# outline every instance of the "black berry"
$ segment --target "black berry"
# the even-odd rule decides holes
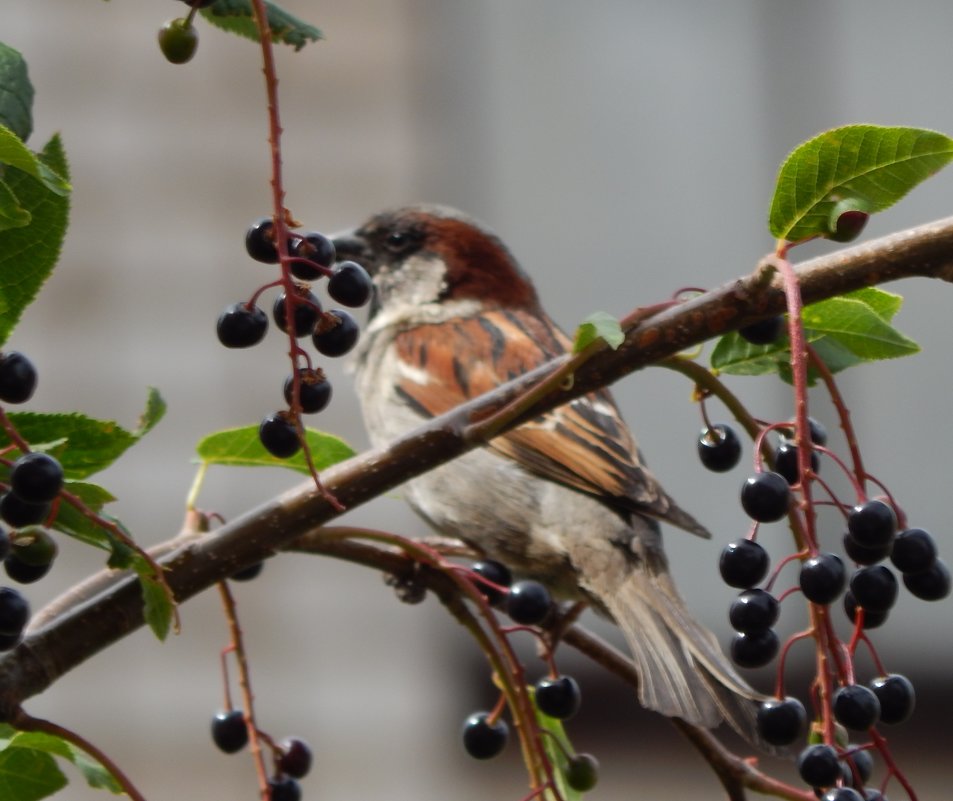
[[[760,345],[765,345],[773,343],[779,339],[784,329],[784,318],[781,316],[774,316],[743,327],[738,330],[738,334],[747,341],[753,344]]]
[[[317,232],[311,232],[294,239],[291,248],[291,254],[298,259],[306,259],[314,264],[308,264],[302,261],[291,261],[291,271],[294,276],[304,281],[314,281],[325,275],[328,268],[334,263],[336,256],[334,244],[329,238]],[[321,265],[325,270],[321,269],[314,265]]]
[[[37,382],[37,372],[31,361],[21,353],[15,351],[0,354],[0,401],[13,404],[23,403],[31,398],[35,390]]]
[[[822,446],[826,445],[828,438],[828,434],[825,426],[819,421],[813,417],[808,418],[810,440],[816,445]]]
[[[821,553],[804,561],[800,569],[799,582],[802,592],[808,600],[818,604],[828,604],[840,596],[846,585],[846,572],[843,562],[835,553]]]
[[[328,357],[336,357],[344,355],[351,350],[358,341],[359,329],[357,322],[348,312],[340,309],[332,309],[320,316],[312,338],[314,345],[319,352]]]
[[[774,470],[785,478],[789,484],[793,486],[799,482],[800,478],[798,459],[799,452],[797,446],[786,441],[781,443],[775,453]],[[819,458],[816,452],[812,451],[810,455],[810,465],[813,472],[817,473],[819,469]]]
[[[270,414],[262,420],[259,429],[259,439],[266,450],[274,456],[282,459],[291,457],[300,449],[301,445],[295,425],[288,412],[281,411]]]
[[[845,551],[848,557],[857,564],[864,565],[873,565],[887,558],[891,552],[891,548],[890,544],[874,548],[867,548],[858,544],[848,532],[845,532],[842,540]]]
[[[264,561],[260,561],[250,565],[247,567],[233,573],[230,577],[231,580],[241,582],[250,581],[260,575],[264,567]]]
[[[827,791],[822,797],[822,801],[864,801],[864,797],[855,789],[848,787],[836,787]]]
[[[475,563],[471,566],[471,570],[479,576],[500,587],[509,588],[512,583],[512,576],[508,568],[500,562],[489,560],[483,560]],[[478,587],[491,606],[498,606],[506,599],[507,595],[505,591],[496,588],[482,582],[477,582]]]
[[[742,450],[741,443],[736,433],[732,427],[726,424],[721,423],[702,430],[697,440],[697,449],[700,460],[707,469],[716,472],[726,472],[736,466],[740,458]]]
[[[299,374],[299,403],[302,412],[308,414],[318,413],[327,407],[330,401],[332,393],[332,387],[323,371],[319,369],[300,369]],[[290,374],[285,381],[283,389],[284,397],[290,408],[293,402],[293,392],[294,378]]]
[[[891,674],[873,679],[869,684],[870,688],[877,697],[880,703],[880,721],[885,724],[897,724],[906,721],[913,713],[915,706],[915,691],[913,685],[905,676],[898,674]]]
[[[268,780],[268,785],[270,796],[270,801],[300,801],[301,797],[301,791],[299,783],[293,778],[289,776],[277,776]]]
[[[855,787],[862,787],[870,777],[872,773],[874,765],[873,757],[871,751],[866,749],[854,751],[844,758],[845,783]]]
[[[262,217],[250,226],[246,233],[245,240],[246,249],[250,257],[260,262],[267,263],[276,263],[280,260],[275,241],[274,222],[271,217]]]
[[[0,634],[12,637],[19,637],[28,622],[30,611],[27,601],[16,589],[5,587],[0,587]]]
[[[950,594],[951,586],[951,577],[950,572],[945,563],[940,559],[936,559],[930,568],[925,571],[914,573],[904,573],[903,578],[903,583],[914,596],[926,601],[938,601],[944,599]],[[0,514],[2,514],[2,500],[0,500]]]
[[[11,553],[3,561],[4,569],[8,577],[17,582],[23,584],[32,583],[44,577],[49,571],[51,567],[51,562],[44,565],[34,565],[24,562],[17,557],[16,553]]]
[[[64,477],[63,470],[60,464],[54,457],[38,452],[32,452],[23,455],[12,465],[10,477],[11,490],[23,500],[32,503],[43,503],[51,501],[56,497],[63,485]]]
[[[4,559],[9,555],[11,548],[11,544],[9,534],[0,526],[0,560]]]
[[[294,333],[297,338],[309,335],[313,332],[321,311],[319,299],[311,291],[298,291],[298,296],[294,302],[293,321]],[[273,318],[281,331],[288,333],[288,316],[287,312],[288,300],[284,291],[276,298],[273,308]]]
[[[859,611],[863,611],[863,629],[871,629],[879,627],[888,619],[889,611],[874,611],[863,608],[857,601],[852,592],[848,591],[844,594],[843,604],[845,613],[852,622],[856,623]]]
[[[836,720],[848,729],[864,731],[875,725],[880,716],[880,705],[877,697],[872,690],[863,685],[853,684],[840,687],[834,694],[833,701],[833,711]]]
[[[891,543],[895,537],[897,522],[893,508],[883,501],[874,499],[865,502],[853,508],[849,514],[847,520],[849,533],[858,544],[867,548],[875,548],[882,547]]]
[[[336,264],[328,281],[327,289],[330,297],[348,307],[360,307],[365,305],[370,298],[373,291],[373,285],[369,275],[361,265],[352,261],[344,261]]]
[[[893,542],[890,559],[896,568],[904,573],[917,573],[929,569],[937,558],[937,547],[933,538],[927,531],[917,528],[912,528],[899,532]]]
[[[781,699],[770,699],[761,704],[757,713],[757,728],[760,735],[767,743],[778,746],[785,746],[790,744],[801,737],[806,730],[807,722],[807,714],[803,705],[798,699],[791,697]]]
[[[184,18],[179,18],[168,21],[159,29],[158,38],[160,49],[167,60],[174,64],[182,64],[191,60],[197,50],[198,44],[198,33],[190,21]]]
[[[515,622],[524,625],[535,625],[544,621],[550,612],[551,602],[551,597],[547,589],[541,583],[531,580],[522,580],[514,583],[510,588],[507,598],[507,613]]]
[[[58,553],[58,545],[50,533],[45,529],[34,527],[25,532],[19,532],[11,543],[9,556],[18,559],[28,565],[49,566]]]
[[[498,755],[506,745],[508,738],[508,727],[504,719],[497,719],[494,723],[489,722],[489,714],[485,712],[479,712],[469,716],[465,722],[463,730],[463,741],[464,747],[469,755],[477,759],[489,759]]]
[[[0,634],[0,652],[4,652],[12,649],[18,645],[22,640],[22,632],[21,634],[13,635]]]
[[[535,699],[537,707],[545,714],[553,718],[564,720],[571,718],[578,711],[581,700],[581,694],[578,684],[571,676],[564,675],[554,678],[544,678],[538,681],[535,686]]]
[[[769,558],[767,553],[761,545],[753,540],[743,539],[728,544],[722,551],[719,561],[719,568],[722,578],[729,586],[742,589],[750,588],[757,584],[766,576],[769,566]]]
[[[787,513],[790,503],[790,490],[788,482],[778,473],[765,471],[748,478],[742,488],[741,495],[742,506],[747,515],[758,522],[773,522],[781,519]]]
[[[741,593],[732,603],[729,609],[729,619],[732,626],[736,631],[748,633],[752,633],[771,628],[777,621],[780,609],[777,599],[769,593],[761,589],[750,589]]]
[[[231,348],[246,348],[257,344],[264,338],[268,327],[268,319],[264,312],[257,306],[248,306],[244,301],[232,305],[225,309],[218,319],[216,328],[219,341],[225,346]]]
[[[570,788],[580,793],[584,793],[593,789],[597,785],[599,764],[595,757],[587,753],[574,754],[569,760],[565,770],[566,782]]]
[[[13,492],[7,492],[0,499],[0,518],[15,529],[43,523],[47,519],[52,506],[48,503],[33,504],[23,500]]]
[[[841,768],[837,752],[832,746],[825,744],[816,744],[806,747],[799,755],[797,761],[797,769],[803,781],[813,787],[828,787],[834,784],[841,776]]]
[[[234,753],[242,749],[248,743],[248,732],[243,712],[238,710],[220,712],[214,716],[211,722],[211,732],[214,743],[222,751],[229,754]]]
[[[858,237],[863,230],[869,218],[869,204],[854,198],[844,198],[833,207],[828,222],[828,238],[837,242],[844,243],[852,241]]]
[[[730,650],[731,657],[734,663],[743,668],[756,668],[765,666],[772,661],[777,654],[780,647],[780,642],[777,634],[771,629],[749,633],[737,633],[731,641]]]
[[[281,752],[277,762],[278,769],[288,776],[297,779],[302,778],[309,773],[313,759],[311,748],[305,741],[299,738],[291,737],[282,741],[279,747]]]
[[[877,612],[887,612],[894,604],[898,594],[899,586],[896,578],[890,569],[882,565],[859,568],[850,578],[849,587],[857,603],[866,610]]]
[[[194,8],[203,8],[211,6],[217,0],[182,0],[187,5]]]

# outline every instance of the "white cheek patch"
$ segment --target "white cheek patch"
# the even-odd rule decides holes
[[[587,406],[593,411],[601,415],[614,418],[617,416],[615,410],[610,406],[598,400],[593,401],[587,398],[578,398],[569,405],[576,407],[583,406]]]
[[[425,386],[431,382],[430,374],[425,370],[408,363],[404,361],[400,360],[397,365],[397,372],[400,379],[405,379],[419,386]]]

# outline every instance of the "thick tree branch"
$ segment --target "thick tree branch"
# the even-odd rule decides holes
[[[758,319],[784,311],[784,293],[767,259],[753,274],[644,318],[636,314],[622,346],[615,351],[603,350],[575,369],[572,383],[528,406],[508,423],[509,428],[596,388],[692,346]],[[143,624],[140,593],[136,579],[124,573],[99,580],[90,596],[63,605],[30,632],[20,646],[0,657],[0,720],[11,720],[20,702],[42,691],[70,669]],[[339,513],[309,482],[266,503],[208,534],[178,538],[156,548],[178,601],[184,601],[241,568],[258,561],[333,519]],[[359,505],[479,444],[461,435],[468,425],[493,413],[570,359],[567,355],[417,429],[386,448],[372,450],[323,472],[324,485],[349,509]],[[953,217],[805,262],[798,270],[806,303],[863,287],[917,275],[953,281]]]

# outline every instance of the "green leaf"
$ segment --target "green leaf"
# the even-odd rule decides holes
[[[20,137],[6,126],[0,125],[0,163],[19,169],[42,183],[48,189],[58,195],[65,196],[69,194],[71,188],[68,182],[61,177],[37,155],[28,149]]]
[[[26,63],[19,52],[5,44],[0,43],[0,124],[9,128],[22,140],[26,141],[32,133],[32,109],[34,90],[29,78]]]
[[[17,732],[7,725],[6,728],[10,733],[6,735],[7,747],[15,749],[26,750],[65,758],[77,767],[83,775],[89,785],[95,789],[105,789],[117,794],[122,793],[122,788],[111,773],[100,763],[75,745],[60,737],[42,732]],[[19,798],[19,796],[4,796],[3,798]]]
[[[910,355],[919,352],[919,346],[892,326],[891,321],[902,303],[902,297],[876,288],[867,288],[806,306],[802,318],[806,338],[829,369],[835,373],[861,363]],[[711,366],[721,372],[738,375],[759,375],[776,372],[786,381],[790,381],[790,348],[786,337],[769,345],[751,345],[733,331],[719,340],[712,352]]]
[[[852,125],[828,131],[802,144],[790,154],[780,169],[770,212],[769,225],[772,235],[779,239],[795,242],[830,235],[830,216],[836,204],[846,198],[853,198],[872,213],[884,210],[898,201],[915,186],[947,164],[953,157],[953,139],[933,131],[911,128]]]
[[[52,795],[64,787],[68,782],[51,755],[42,751],[29,748],[21,748],[13,745],[18,735],[14,735],[6,740],[0,740],[0,798],[18,801],[37,801]]]
[[[217,0],[211,7],[202,10],[201,14],[213,24],[225,30],[259,42],[258,30],[255,23],[253,9],[250,0]],[[297,52],[310,42],[317,41],[324,37],[320,30],[306,23],[272,3],[266,2],[267,16],[273,42],[291,45]]]
[[[5,342],[25,309],[34,298],[57,262],[67,226],[70,200],[65,196],[56,194],[22,170],[7,170],[6,186],[17,199],[21,207],[33,217],[29,226],[0,231],[0,346]],[[43,163],[68,180],[68,168],[60,140],[55,135],[39,155]]]
[[[17,198],[4,181],[0,180],[0,231],[12,228],[19,228],[27,226],[33,218],[30,212],[23,208]]]
[[[152,576],[152,568],[138,555],[135,560],[143,595],[144,609],[144,619],[155,635],[161,641],[165,640],[169,632],[174,612],[174,602],[169,596],[165,587]]]
[[[606,312],[594,312],[576,330],[573,346],[573,352],[578,353],[597,339],[602,338],[610,348],[615,350],[624,342],[625,336],[617,319]]]
[[[200,461],[209,464],[249,467],[271,466],[287,468],[310,475],[302,450],[289,459],[280,459],[270,454],[259,441],[258,424],[216,432],[203,438],[196,447]],[[320,471],[355,454],[352,448],[338,437],[310,429],[305,430],[315,468]]]
[[[557,792],[564,801],[579,801],[583,794],[569,786],[565,777],[568,761],[566,754],[573,754],[575,751],[560,720],[549,716],[544,713],[535,705],[535,688],[529,688],[533,701],[533,706],[537,723],[542,730],[549,733],[541,738],[544,751],[552,766]]]
[[[10,418],[21,435],[30,443],[49,443],[56,440],[65,440],[66,446],[54,451],[68,479],[83,479],[107,467],[151,429],[161,418],[165,405],[155,389],[150,388],[145,411],[140,419],[138,427],[133,431],[128,431],[114,421],[99,420],[79,413],[51,413],[19,412],[10,414]],[[0,430],[0,447],[9,443],[7,435]]]

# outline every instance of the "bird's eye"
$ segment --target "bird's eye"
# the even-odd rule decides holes
[[[408,237],[406,233],[402,231],[395,231],[388,234],[385,241],[386,246],[393,251],[400,251],[405,247],[408,241]]]
[[[416,250],[423,244],[425,237],[424,231],[416,227],[411,226],[394,229],[386,233],[383,242],[385,248],[391,253],[397,256],[406,257]]]

